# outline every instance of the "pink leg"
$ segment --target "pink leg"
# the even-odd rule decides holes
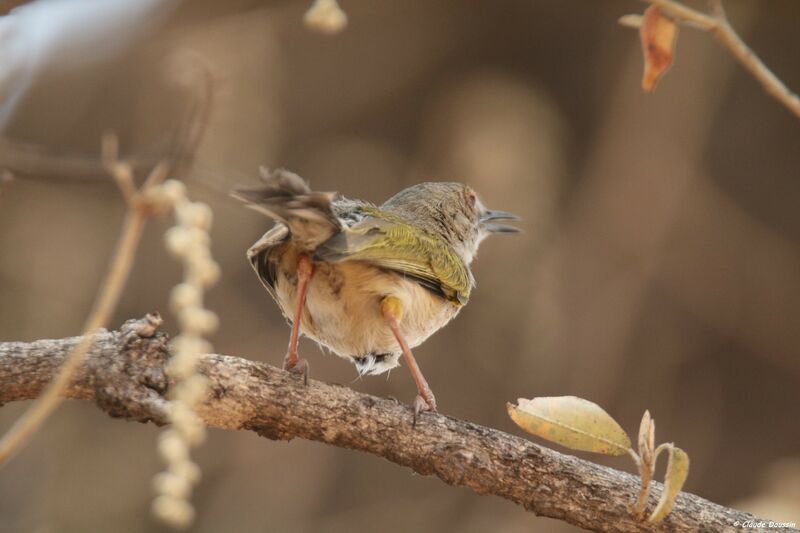
[[[402,350],[403,355],[418,389],[418,393],[414,403],[414,425],[416,425],[417,418],[420,412],[425,411],[436,411],[436,400],[414,357],[412,352],[408,346],[400,331],[398,320],[398,315],[402,317],[402,303],[396,298],[390,296],[385,298],[381,305],[381,311]]]
[[[299,259],[297,271],[298,284],[297,287],[297,299],[295,316],[293,322],[288,352],[284,360],[283,366],[284,370],[303,375],[304,383],[307,385],[309,368],[306,360],[299,358],[298,351],[299,333],[301,320],[309,283],[314,272],[314,268],[312,263],[308,256],[301,255]]]

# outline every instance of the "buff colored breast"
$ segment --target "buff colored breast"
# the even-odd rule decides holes
[[[380,302],[386,296],[395,296],[402,301],[405,312],[400,323],[401,331],[410,347],[418,346],[457,315],[460,307],[427,290],[414,280],[404,278],[401,274],[381,269],[367,263],[356,261],[347,261],[339,263],[317,263],[309,287],[301,322],[301,332],[340,356],[352,360],[362,373],[378,374],[397,366],[401,350],[380,311]],[[297,254],[287,250],[282,256],[276,279],[275,290],[278,302],[285,316],[292,319],[296,308],[297,281],[295,277]]]

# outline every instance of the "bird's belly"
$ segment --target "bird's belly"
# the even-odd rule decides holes
[[[459,307],[397,273],[380,269],[365,263],[351,262],[317,264],[309,286],[300,331],[344,358],[357,358],[381,354],[398,354],[402,351],[380,310],[381,299],[390,295],[399,298],[403,305],[404,313],[400,322],[401,333],[410,347],[416,347],[458,314]],[[276,290],[281,307],[286,315],[292,319],[296,305],[296,286],[283,276],[278,276]]]

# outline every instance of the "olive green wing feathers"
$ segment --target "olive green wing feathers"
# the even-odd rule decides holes
[[[331,237],[315,250],[315,259],[332,262],[345,261],[364,261],[408,276],[453,302],[462,305],[467,303],[474,281],[471,272],[454,250],[442,239],[411,225],[399,217],[389,217],[383,212],[380,217],[368,216],[356,224]]]

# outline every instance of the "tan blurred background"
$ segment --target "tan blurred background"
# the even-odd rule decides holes
[[[440,1],[432,2],[341,0],[351,25],[336,38],[310,33],[301,23],[308,1],[199,1],[131,18],[128,40],[98,59],[45,66],[34,74],[12,73],[6,84],[32,77],[14,106],[2,139],[45,147],[50,152],[97,159],[101,132],[111,127],[120,134],[123,155],[150,158],[161,153],[184,112],[186,96],[166,79],[163,59],[175,50],[191,49],[203,56],[215,78],[211,121],[186,181],[191,195],[214,208],[213,251],[225,274],[208,301],[223,324],[213,339],[216,350],[278,365],[290,331],[243,257],[268,224],[225,195],[232,186],[255,183],[258,165],[284,166],[308,178],[314,187],[377,202],[425,178],[461,180],[475,186],[489,206],[522,214],[523,236],[493,238],[484,244],[474,268],[479,287],[459,318],[415,352],[446,414],[517,433],[505,414],[505,402],[521,397],[574,394],[600,403],[633,434],[645,408],[657,419],[659,440],[677,442],[693,459],[688,491],[784,521],[800,521],[800,123],[758,86],[710,36],[685,28],[679,39],[676,65],[651,96],[640,92],[641,60],[637,34],[615,24],[619,15],[642,10],[641,2],[573,0]],[[304,441],[275,443],[244,432],[213,431],[197,455],[205,475],[195,494],[198,532],[517,531],[567,532],[575,529],[531,514],[507,502],[451,487],[371,456]],[[55,171],[20,177],[0,189],[0,340],[55,338],[78,334],[113,248],[125,207],[110,180],[65,176]],[[29,447],[0,472],[0,532],[161,531],[148,514],[152,477],[159,469],[155,427],[112,420],[89,404],[71,403],[62,407]],[[800,2],[727,1],[733,25],[788,85],[800,91]],[[114,325],[153,310],[165,312],[167,330],[175,331],[165,300],[180,271],[161,243],[168,219],[151,223]],[[406,369],[358,380],[353,366],[302,341],[315,378],[410,402],[415,388]],[[8,428],[26,405],[0,408],[0,429]],[[586,458],[631,471],[629,460]],[[0,50],[14,41],[14,32],[0,31]],[[87,16],[86,31],[104,23]]]

